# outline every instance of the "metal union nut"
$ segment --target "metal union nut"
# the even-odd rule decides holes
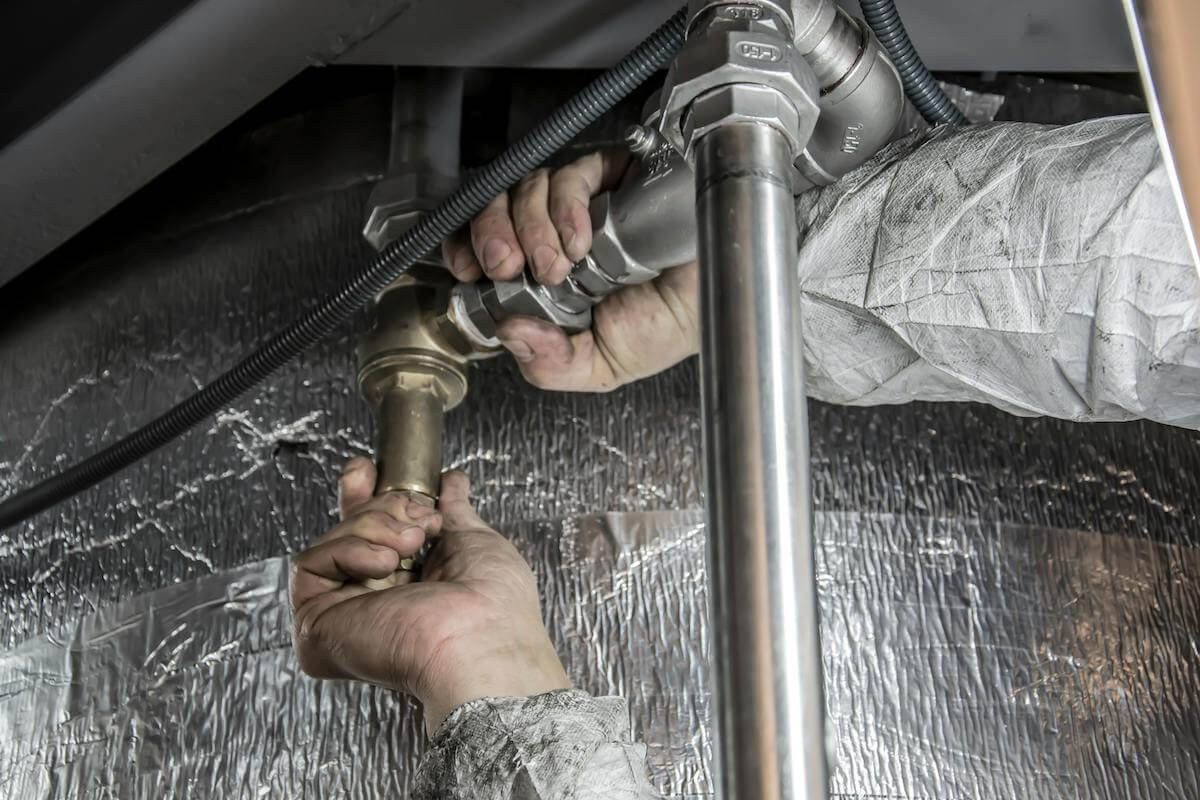
[[[586,330],[591,325],[591,304],[585,299],[573,295],[568,284],[553,286],[539,284],[525,271],[519,278],[509,281],[493,282],[489,288],[481,289],[482,298],[494,320],[501,321],[513,316],[531,316],[548,321],[570,333]]]
[[[369,213],[363,234],[369,243],[378,250],[400,237],[403,232],[416,223],[422,213],[435,207],[440,199],[446,196],[455,186],[448,180],[426,172],[417,171],[398,174],[379,182],[373,190],[368,201]],[[428,263],[440,263],[440,258]]]
[[[816,113],[801,118],[794,106],[775,89],[751,84],[733,84],[714,89],[698,97],[693,103],[684,124],[684,135],[691,142],[697,141],[709,131],[724,124],[740,122],[756,122],[771,125],[779,130],[789,141],[793,158],[803,151],[817,121]]]
[[[668,76],[661,129],[665,137],[682,152],[690,153],[693,140],[685,135],[683,123],[688,109],[698,97],[720,87],[732,84],[755,84],[773,89],[792,105],[796,116],[809,131],[820,113],[816,102],[820,88],[811,68],[788,41],[770,33],[711,28],[690,38],[674,63]]]
[[[591,303],[588,298],[575,294],[569,283],[552,286],[540,285],[526,272],[514,280],[494,282],[484,280],[455,287],[451,305],[454,321],[468,338],[477,344],[491,347],[496,343],[497,323],[514,316],[530,316],[550,322],[570,333],[586,330],[591,325]]]

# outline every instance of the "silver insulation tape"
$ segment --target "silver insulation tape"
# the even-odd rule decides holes
[[[836,747],[833,793],[845,797],[1196,797],[1200,742],[1200,673],[1195,668],[1200,600],[1200,551],[1131,537],[917,516],[823,513],[816,518],[827,700]],[[299,673],[289,647],[286,559],[271,559],[123,601],[0,656],[0,798],[164,797],[217,798],[238,796],[388,798],[405,796],[424,745],[419,713],[400,695],[352,682],[316,682]],[[514,525],[510,533],[539,575],[549,629],[576,687],[630,698],[635,735],[648,744],[651,779],[669,798],[711,795],[704,527],[699,512],[645,512]]]

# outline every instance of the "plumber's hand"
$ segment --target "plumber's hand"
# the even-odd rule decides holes
[[[668,270],[651,283],[625,288],[604,299],[594,310],[592,330],[568,337],[557,327],[532,318],[514,318],[500,325],[499,338],[517,360],[526,379],[540,388],[565,391],[606,391],[666,369],[698,351],[697,266],[695,262]],[[470,228],[447,241],[442,254],[457,279],[470,282],[484,275],[499,280],[515,278],[528,263],[538,281],[555,285],[565,278],[573,264],[591,249],[592,232],[588,207],[591,197],[616,185],[629,162],[626,152],[606,151],[593,153],[553,172],[543,169],[531,174],[508,194],[499,196],[471,223]]]
[[[341,522],[293,559],[291,583],[293,645],[302,669],[313,677],[357,679],[412,693],[422,702],[430,735],[456,706],[479,697],[533,695],[569,686],[542,621],[534,575],[515,547],[480,519],[468,501],[469,480],[458,471],[442,477],[439,514],[395,494],[372,499],[376,470],[369,460],[357,458],[347,464],[340,482]],[[420,581],[377,591],[368,590],[357,581],[390,576],[402,558],[413,554],[440,529],[441,535],[424,566]]]

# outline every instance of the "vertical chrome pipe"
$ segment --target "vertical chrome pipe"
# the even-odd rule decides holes
[[[824,703],[814,563],[795,216],[790,180],[792,157],[784,137],[768,124],[726,123],[703,136],[696,147],[696,183],[701,281],[703,409],[706,450],[711,610],[714,649],[719,797],[740,800],[822,800],[827,797],[828,769],[824,725]]]

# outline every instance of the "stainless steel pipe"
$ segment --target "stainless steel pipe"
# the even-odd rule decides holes
[[[743,800],[822,800],[827,797],[828,769],[824,722],[824,701],[814,563],[795,216],[791,184],[792,157],[785,137],[768,125],[738,122],[718,127],[701,138],[696,149],[696,182],[701,282],[703,408],[706,451],[711,609],[714,652],[719,797]]]

